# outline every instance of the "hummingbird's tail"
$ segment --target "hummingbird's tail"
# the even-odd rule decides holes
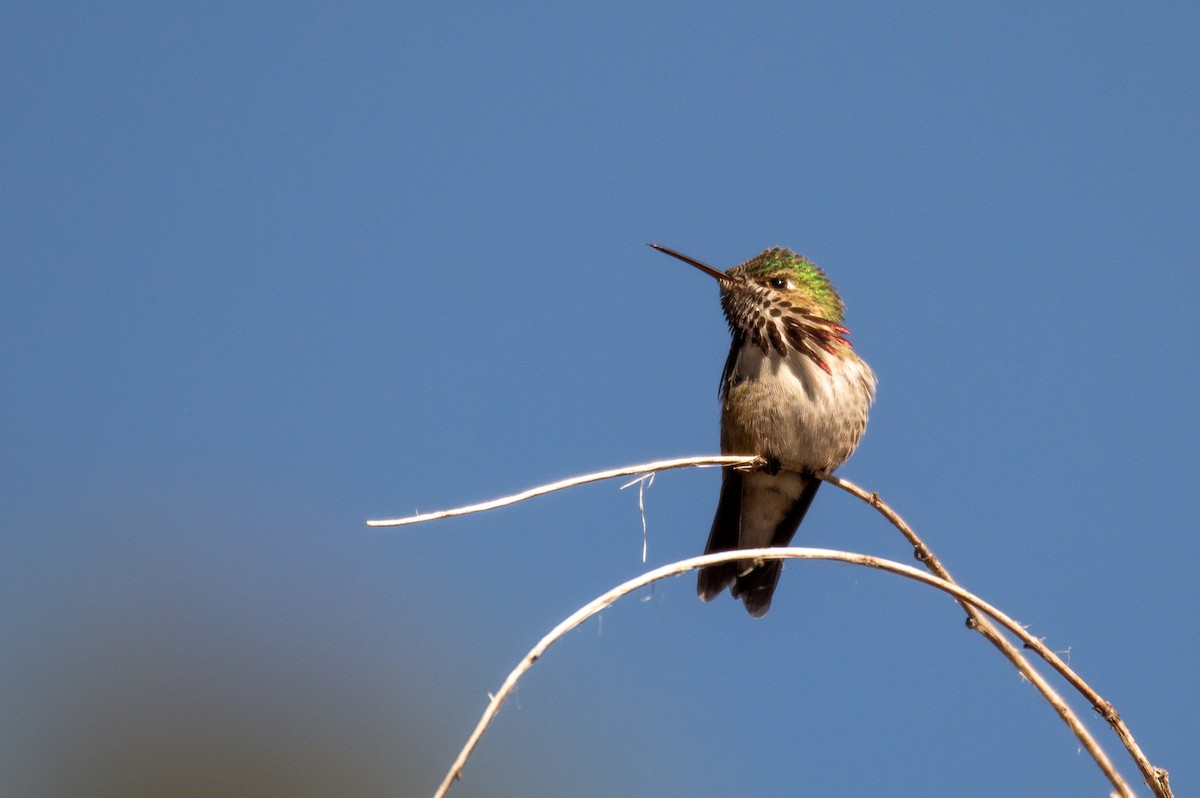
[[[821,483],[816,477],[792,472],[769,473],[762,471],[748,473],[724,468],[719,502],[705,550],[706,554],[743,548],[782,547],[790,543],[805,515]],[[729,587],[733,597],[742,601],[747,611],[755,618],[766,615],[782,571],[782,561],[757,562],[750,559],[701,568],[696,591],[702,600],[708,601]],[[745,505],[755,510],[747,517],[743,512]]]

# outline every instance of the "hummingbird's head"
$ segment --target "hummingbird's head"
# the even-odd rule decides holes
[[[828,373],[829,367],[818,350],[839,356],[838,346],[851,347],[845,337],[849,332],[842,324],[845,312],[842,301],[823,271],[812,261],[786,248],[771,248],[724,273],[664,246],[649,244],[654,248],[686,262],[716,279],[720,287],[722,307],[732,333],[756,345],[764,352],[786,356],[790,348],[808,357]]]

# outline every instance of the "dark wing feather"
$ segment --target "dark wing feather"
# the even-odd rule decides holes
[[[719,388],[719,397],[722,401],[726,398],[732,379],[737,360],[738,354],[746,339],[745,334],[740,332],[733,332],[732,343],[723,368]]]
[[[723,468],[719,502],[705,549],[705,554],[727,551],[738,548],[740,525],[743,472]],[[733,584],[737,577],[738,565],[736,561],[703,568],[698,575],[697,592],[701,599],[708,601]]]

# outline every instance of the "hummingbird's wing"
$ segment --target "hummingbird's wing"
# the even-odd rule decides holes
[[[718,393],[720,399],[723,403],[728,392],[736,366],[739,352],[746,339],[745,333],[735,330],[732,334],[732,340],[730,349],[723,367]]]
[[[704,553],[706,554],[732,550],[738,548],[741,509],[743,472],[723,468],[721,489],[718,505]],[[697,593],[702,600],[708,601],[736,582],[739,565],[736,561],[702,568],[698,576]]]
[[[747,472],[725,469],[723,473],[721,493],[705,553],[745,548],[781,547],[790,544],[822,481],[810,475],[782,471],[772,474],[765,471]],[[740,598],[751,616],[760,617],[766,614],[782,570],[782,562],[774,561],[756,564],[752,559],[703,568],[698,578],[698,593],[706,602],[729,586],[734,598]]]
[[[738,547],[742,500],[742,480],[745,472],[722,468],[722,481],[718,505],[704,554],[731,550]],[[739,568],[737,562],[702,568],[698,577],[697,591],[702,600],[709,601],[735,582]],[[727,395],[745,334],[733,329],[731,346],[723,368],[718,393],[723,403]],[[727,453],[727,443],[722,435],[722,452]]]

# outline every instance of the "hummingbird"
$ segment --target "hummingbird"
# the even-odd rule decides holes
[[[720,442],[722,454],[759,455],[767,465],[751,472],[724,467],[719,500],[704,553],[789,545],[821,484],[814,472],[832,472],[846,461],[855,450],[865,430],[877,380],[869,366],[853,351],[844,322],[844,304],[825,274],[814,262],[786,248],[770,248],[725,272],[659,244],[648,246],[678,259],[713,277],[718,283],[722,308],[733,338],[718,388],[721,403]],[[782,570],[782,561],[741,560],[702,568],[698,576],[697,594],[706,602],[728,588],[755,618],[766,615]]]

